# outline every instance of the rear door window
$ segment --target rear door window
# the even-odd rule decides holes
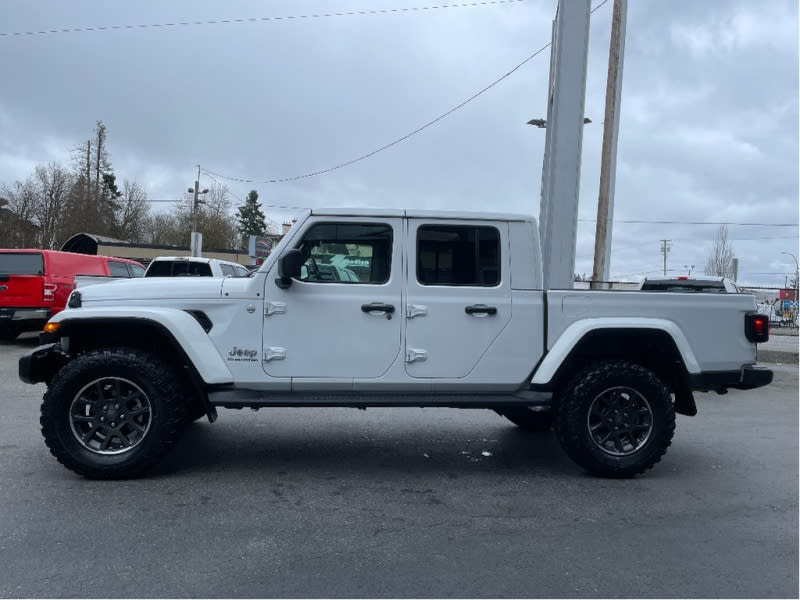
[[[111,260],[108,264],[109,266],[110,275],[116,277],[123,277],[128,278],[130,277],[130,273],[128,269],[128,265],[124,262]]]
[[[494,287],[500,283],[500,237],[497,228],[485,226],[423,225],[417,231],[417,279],[421,285],[473,286],[486,287]]]
[[[42,254],[38,253],[0,253],[0,275],[44,275],[44,263]]]

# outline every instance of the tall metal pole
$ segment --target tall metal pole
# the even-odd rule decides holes
[[[571,289],[573,284],[576,245],[582,139],[584,124],[585,93],[590,15],[590,0],[559,0],[552,32],[550,76],[547,94],[547,123],[542,175],[539,221],[542,255],[544,289]]]
[[[662,244],[663,262],[663,274],[666,278],[667,272],[667,254],[670,250],[669,243],[672,240],[661,239]]]
[[[612,233],[610,225],[613,221],[614,195],[617,147],[624,53],[627,0],[614,0],[613,9],[605,105],[605,110],[597,216],[592,280],[591,287],[598,290],[609,277],[611,242]]]

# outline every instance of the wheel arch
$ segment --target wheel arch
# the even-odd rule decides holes
[[[216,411],[209,401],[207,390],[208,384],[215,383],[226,374],[230,382],[230,374],[198,321],[191,315],[184,313],[187,319],[178,325],[189,342],[179,340],[167,323],[140,317],[95,317],[70,319],[62,322],[57,335],[68,341],[65,349],[73,356],[101,347],[122,346],[152,353],[174,368],[187,387],[193,392],[193,398],[202,408],[212,421],[216,418]],[[186,326],[195,329],[187,334]]]
[[[533,387],[555,392],[554,397],[558,396],[557,392],[565,387],[575,374],[595,363],[608,360],[625,360],[645,367],[661,379],[675,396],[675,408],[678,413],[693,416],[698,413],[691,389],[687,362],[697,365],[684,337],[676,342],[673,332],[658,326],[641,327],[609,326],[587,329],[566,348],[556,343],[543,361],[532,380]],[[545,363],[550,358],[550,365]]]

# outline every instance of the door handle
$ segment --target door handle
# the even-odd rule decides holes
[[[389,314],[393,313],[395,309],[394,305],[377,302],[374,303],[364,304],[361,307],[362,312],[368,313],[377,312],[381,312]]]
[[[476,304],[474,305],[470,305],[465,307],[465,311],[467,314],[480,316],[487,315],[495,315],[497,312],[497,308],[493,306],[490,306],[482,304]]]

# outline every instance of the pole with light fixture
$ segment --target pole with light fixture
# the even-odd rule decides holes
[[[800,286],[800,268],[797,257],[793,254],[788,252],[782,252],[779,254],[784,254],[790,256],[794,259],[796,268],[795,273],[794,290],[794,295],[793,300],[795,308],[795,314],[797,314],[797,310],[800,305],[800,298],[798,298],[798,289]]]
[[[201,255],[202,243],[202,236],[197,231],[197,212],[198,204],[202,201],[197,197],[201,194],[206,194],[210,191],[206,188],[201,191],[199,189],[200,165],[197,165],[198,171],[197,178],[194,183],[194,188],[189,188],[188,192],[193,194],[192,215],[192,230],[190,244],[190,254],[194,257],[198,257]]]

